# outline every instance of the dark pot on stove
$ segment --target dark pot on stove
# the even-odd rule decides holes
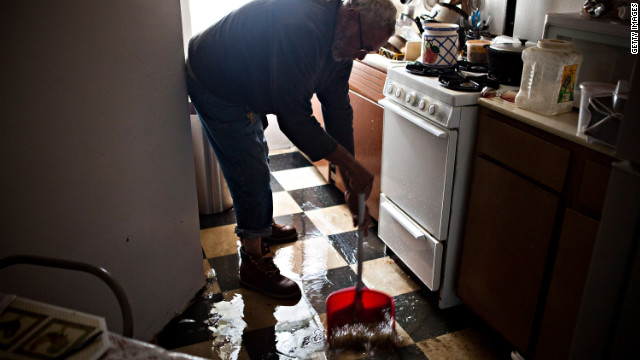
[[[493,77],[502,85],[520,86],[523,67],[522,54],[523,50],[529,47],[525,45],[525,41],[522,41],[522,44],[510,43],[505,43],[485,45],[487,49],[488,61],[488,74]]]

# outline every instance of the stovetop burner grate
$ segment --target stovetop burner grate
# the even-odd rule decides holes
[[[499,84],[495,78],[486,74],[486,67],[482,65],[474,64],[464,61],[459,61],[455,66],[441,68],[431,67],[418,61],[406,64],[406,71],[415,75],[431,77],[438,77],[438,83],[444,87],[453,90],[467,92],[480,92],[486,86],[498,88]],[[484,73],[484,75],[472,76],[463,75],[462,71],[469,73]]]
[[[456,65],[448,67],[432,67],[418,61],[406,63],[406,69],[409,73],[422,76],[435,77],[445,74],[457,73],[457,67]]]
[[[469,62],[465,60],[461,60],[457,62],[458,69],[461,70],[473,73],[488,73],[489,69],[488,68],[488,64],[478,64]]]
[[[497,80],[491,76],[487,75],[475,76],[465,76],[458,72],[458,73],[440,75],[438,79],[439,84],[444,87],[452,90],[470,92],[481,92],[484,87],[499,88],[499,84]]]
[[[432,77],[437,77],[444,74],[456,73],[462,70],[467,72],[484,74],[488,73],[488,66],[485,64],[476,64],[463,60],[457,62],[457,64],[449,67],[433,67],[418,61],[407,63],[405,67],[408,72],[416,75]]]

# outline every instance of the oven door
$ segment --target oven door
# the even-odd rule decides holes
[[[458,134],[456,130],[444,128],[384,98],[380,102],[384,107],[384,117],[381,180],[381,192],[415,221],[439,241],[447,240],[452,194],[457,140]]]

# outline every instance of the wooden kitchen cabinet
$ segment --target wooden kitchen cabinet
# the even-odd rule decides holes
[[[382,147],[383,107],[376,102],[384,97],[383,89],[386,76],[385,72],[359,61],[354,61],[353,67],[349,83],[350,89],[349,95],[354,114],[354,142],[356,159],[366,168],[374,174],[374,182],[371,194],[366,203],[373,218],[377,220],[379,215],[381,159]],[[346,191],[338,170],[333,170],[328,161],[324,159],[314,163],[325,179],[335,181],[335,185],[341,190]],[[315,96],[312,100],[313,115],[322,122],[321,105]]]
[[[608,156],[484,107],[480,107],[474,167],[471,184],[457,292],[465,304],[498,332],[528,359],[566,359],[577,318],[606,191],[612,158]]]
[[[545,259],[548,251],[559,201],[558,196],[543,189],[483,158],[477,158],[466,230],[469,236],[465,239],[458,294],[472,309],[503,334],[510,343],[520,350],[527,348],[544,271]]]

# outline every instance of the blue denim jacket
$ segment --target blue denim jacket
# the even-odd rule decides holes
[[[280,128],[293,144],[315,161],[323,158],[333,152],[338,142],[353,153],[353,112],[350,104],[348,83],[353,61],[334,61],[331,50],[336,19],[340,2],[333,0],[255,0],[232,12],[211,27],[191,39],[188,53],[190,66],[197,80],[212,94],[226,101],[246,106],[260,114],[276,114]],[[324,130],[312,114],[311,99],[315,92],[322,104]]]

